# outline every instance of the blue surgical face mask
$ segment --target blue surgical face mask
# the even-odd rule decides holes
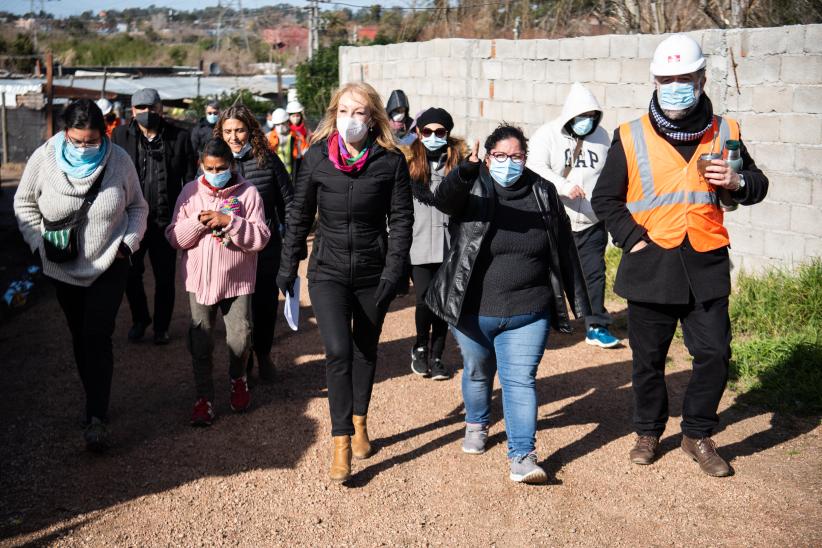
[[[235,152],[232,153],[235,158],[242,158],[247,152],[251,150],[252,146],[250,142],[246,142],[243,146],[240,151],[235,153]]]
[[[438,150],[443,147],[447,144],[447,139],[438,137],[432,133],[429,137],[425,137],[420,140],[426,148],[432,152]]]
[[[489,171],[493,179],[500,185],[507,188],[513,184],[521,177],[525,163],[515,163],[509,158],[500,162],[491,157]]]
[[[594,125],[594,119],[589,116],[576,116],[572,124],[572,128],[575,134],[579,136],[585,136],[589,134],[592,130]]]
[[[64,152],[66,158],[71,163],[75,165],[79,165],[96,164],[102,149],[102,145],[83,147],[77,147],[68,141],[67,140]]]
[[[228,183],[231,180],[232,174],[231,170],[227,170],[220,172],[216,173],[204,172],[204,176],[207,182],[212,186],[216,188],[224,188]]]
[[[689,108],[695,104],[697,100],[696,90],[694,84],[690,83],[673,82],[668,84],[660,84],[658,92],[658,100],[660,105],[663,110],[684,110]]]
[[[217,123],[219,116],[218,114],[206,114],[205,118],[206,118],[207,123],[213,125]]]

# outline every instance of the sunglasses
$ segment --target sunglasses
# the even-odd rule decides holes
[[[435,130],[430,128],[426,127],[420,130],[421,135],[426,138],[431,136],[433,134],[439,138],[444,138],[448,135],[448,131],[444,128],[439,128]]]

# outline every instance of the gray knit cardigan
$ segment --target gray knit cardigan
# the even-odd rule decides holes
[[[77,179],[67,176],[58,166],[55,155],[54,137],[37,149],[28,161],[14,197],[14,209],[20,231],[32,251],[40,250],[44,275],[74,285],[88,287],[113,264],[121,241],[133,251],[137,251],[146,228],[148,205],[144,199],[135,168],[126,151],[110,142],[106,156],[100,166],[87,178]],[[86,193],[105,164],[107,167],[98,196],[88,211],[87,219],[80,225],[78,235],[79,257],[72,261],[58,264],[47,260],[43,251],[43,217],[53,221],[61,220],[79,209]]]

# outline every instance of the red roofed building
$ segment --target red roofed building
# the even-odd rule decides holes
[[[358,27],[356,35],[357,42],[363,41],[365,40],[370,41],[374,41],[378,33],[378,26],[368,26]]]
[[[296,25],[283,25],[278,27],[263,29],[261,36],[262,40],[274,47],[280,49],[294,49],[298,47],[305,51],[308,43],[308,28]]]

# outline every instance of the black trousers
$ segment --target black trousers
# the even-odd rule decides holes
[[[711,435],[718,423],[717,409],[727,382],[730,356],[731,330],[728,309],[728,296],[708,302],[682,305],[653,304],[628,301],[629,339],[633,357],[634,426],[637,433],[661,436],[668,420],[668,398],[664,375],[666,356],[678,322],[682,324],[685,345],[692,356],[693,369],[684,397],[681,426],[683,433],[690,437],[700,438]]]
[[[107,421],[113,370],[112,336],[115,326],[115,320],[124,294],[128,270],[128,261],[124,259],[116,259],[112,266],[88,287],[82,287],[55,280],[57,299],[66,318],[71,333],[74,357],[86,396],[86,421],[94,417]]]
[[[414,348],[424,347],[428,349],[430,331],[431,357],[435,359],[441,358],[444,350],[448,327],[447,323],[432,313],[425,303],[425,293],[441,263],[437,264],[413,265],[412,274],[415,289],[416,301],[415,315],[416,331],[416,337]]]
[[[603,221],[581,231],[573,233],[575,242],[577,248],[591,306],[591,315],[585,317],[586,329],[593,325],[608,326],[613,322],[604,305],[605,294],[606,268],[604,257],[608,240],[608,236]],[[581,298],[580,292],[581,288],[577,288],[577,301]]]
[[[266,356],[270,354],[273,343],[278,303],[278,290],[276,286],[276,276],[279,265],[279,257],[264,258],[259,257],[256,272],[255,290],[252,298],[253,320],[253,349],[255,354],[259,356]]]
[[[128,279],[126,294],[131,311],[133,323],[151,324],[151,316],[149,312],[146,295],[143,283],[143,277],[145,270],[144,262],[146,254],[149,256],[155,281],[154,310],[153,328],[155,333],[168,331],[174,306],[175,288],[176,250],[170,245],[165,237],[163,229],[153,222],[149,222],[147,229],[138,251],[133,254],[131,258],[132,265],[128,273]]]
[[[333,436],[354,434],[352,415],[367,415],[374,381],[378,343],[387,307],[377,307],[375,300],[376,286],[361,288],[353,288],[343,283],[333,281],[309,282],[309,294],[326,354],[326,371],[328,396]]]

